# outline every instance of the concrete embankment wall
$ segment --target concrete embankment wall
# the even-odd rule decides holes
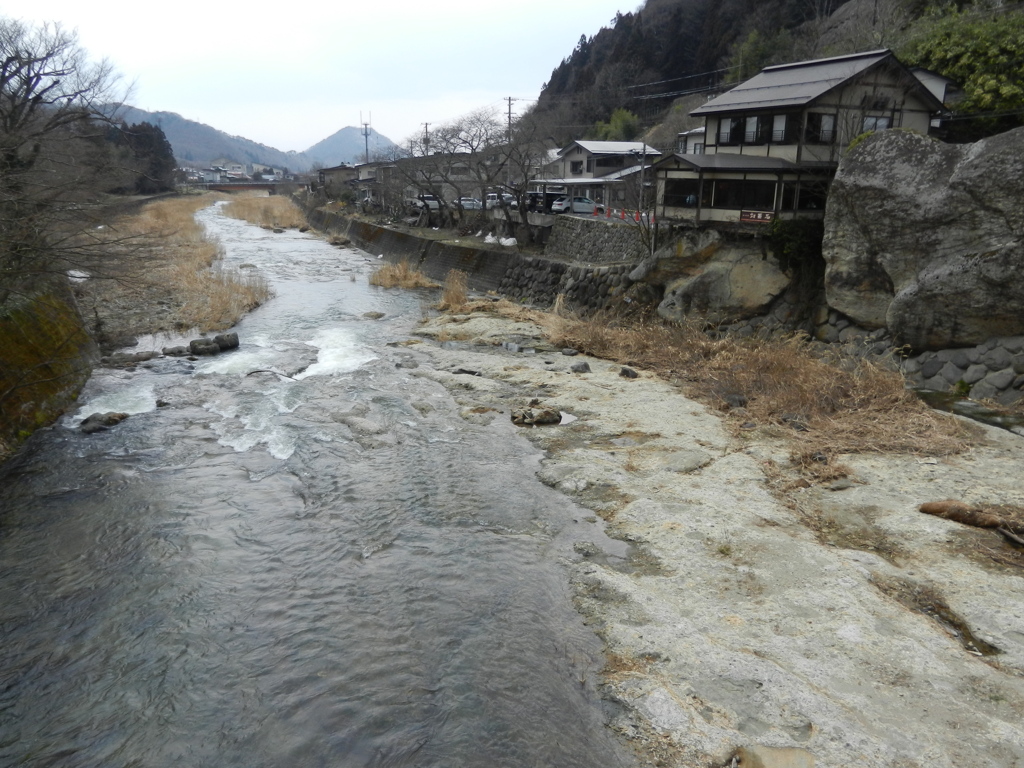
[[[457,269],[466,273],[469,287],[481,291],[494,291],[511,299],[546,305],[553,304],[558,294],[563,294],[570,306],[589,309],[605,308],[629,298],[629,302],[638,304],[657,300],[647,285],[634,296],[627,296],[632,284],[628,277],[632,264],[573,264],[564,259],[527,256],[511,249],[499,250],[434,241],[330,212],[312,210],[307,212],[309,223],[323,231],[347,237],[354,245],[391,263],[406,260],[434,280],[443,281],[450,270]]]

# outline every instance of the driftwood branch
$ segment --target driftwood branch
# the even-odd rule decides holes
[[[257,373],[268,373],[275,374],[282,377],[293,380],[294,381],[298,381],[293,377],[289,376],[279,372],[268,369],[256,369],[249,372],[245,376],[250,376]]]
[[[1024,546],[1024,538],[1014,533],[1003,527],[999,527],[996,531],[1008,540],[1021,546]]]
[[[979,528],[994,529],[1009,540],[1024,546],[1024,525],[1013,517],[1013,508],[997,507],[993,508],[973,507],[957,500],[946,500],[924,503],[919,508],[920,512]],[[998,514],[997,510],[1010,511],[1009,515]]]
[[[1001,516],[995,515],[954,500],[923,503],[919,508],[920,512],[980,528],[998,528],[1005,525],[1005,521]]]

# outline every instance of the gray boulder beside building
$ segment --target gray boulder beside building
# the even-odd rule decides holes
[[[827,303],[867,329],[887,327],[898,341],[919,350],[974,346],[992,337],[1024,334],[1024,163],[1024,128],[966,145],[948,145],[908,131],[891,130],[875,134],[858,145],[843,159],[829,195],[823,249],[826,266]]]

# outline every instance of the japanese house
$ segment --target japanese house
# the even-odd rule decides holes
[[[827,191],[841,155],[855,137],[867,131],[901,128],[928,133],[932,119],[944,109],[938,97],[887,49],[830,58],[772,66],[690,113],[706,120],[701,142],[687,142],[687,152],[677,153],[656,162],[658,217],[697,223],[766,223],[778,218],[823,218]]]

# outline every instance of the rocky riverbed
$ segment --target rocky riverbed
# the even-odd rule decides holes
[[[769,428],[735,429],[718,413],[650,374],[624,378],[620,365],[580,355],[569,357],[546,345],[540,329],[526,322],[478,314],[430,319],[418,332],[426,339],[460,339],[439,345],[425,341],[409,348],[430,360],[415,372],[445,385],[463,407],[463,418],[487,423],[532,403],[576,417],[561,426],[528,427],[525,432],[545,453],[538,476],[578,506],[582,517],[633,547],[626,568],[597,546],[580,545],[570,566],[577,607],[603,638],[609,656],[602,681],[603,695],[620,706],[611,725],[654,766],[791,766],[936,767],[1024,766],[1024,554],[996,533],[919,513],[920,504],[953,497],[969,504],[1024,506],[1024,439],[1001,429],[981,427],[971,451],[946,458],[869,454],[840,456],[850,475],[824,484],[811,484],[789,463],[790,448],[782,434]],[[570,368],[587,361],[586,374]]]

